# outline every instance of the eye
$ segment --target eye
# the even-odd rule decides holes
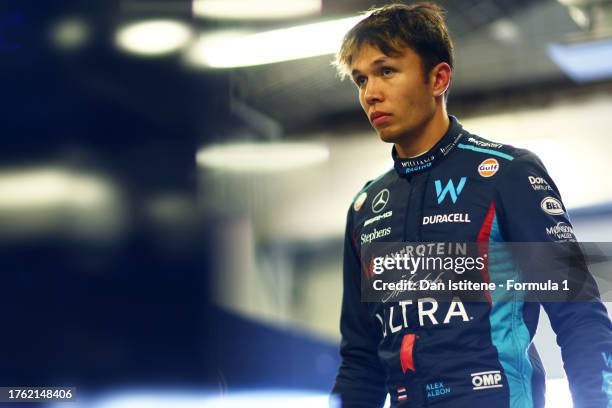
[[[382,67],[381,70],[382,75],[385,76],[391,75],[394,71],[395,70],[389,67]]]
[[[365,84],[367,78],[364,76],[359,76],[355,78],[354,77],[354,81],[357,86],[360,87]]]

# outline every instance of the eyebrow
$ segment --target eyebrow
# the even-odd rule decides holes
[[[389,57],[381,57],[372,62],[370,65],[371,66],[381,65],[387,62],[388,58]],[[359,70],[355,69],[354,68],[351,72],[351,76],[355,76],[356,74],[361,73]]]

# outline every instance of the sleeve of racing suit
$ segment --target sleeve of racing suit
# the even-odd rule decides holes
[[[605,307],[601,301],[597,286],[583,261],[569,266],[572,276],[587,276],[583,281],[588,283],[581,287],[581,300],[588,299],[587,301],[547,301],[542,303],[557,337],[575,408],[612,407],[611,397],[612,357],[612,330],[609,316]],[[562,225],[573,236],[573,231],[557,188],[539,159],[534,154],[528,153],[508,163],[509,168],[502,174],[498,185],[498,189],[501,199],[503,219],[501,228],[508,241],[519,242],[555,242],[557,237],[550,233],[555,226]],[[548,262],[545,273],[556,274],[560,268]],[[546,245],[554,251],[562,250],[563,245]],[[582,260],[584,260],[578,244],[567,244],[574,247]],[[553,210],[545,211],[548,204],[552,205]],[[537,258],[540,254],[532,253],[528,255]],[[542,274],[542,268],[533,272]],[[581,268],[578,272],[570,268]],[[557,260],[562,258],[555,256]]]
[[[342,359],[332,392],[334,398],[338,398],[343,408],[377,408],[382,406],[385,400],[387,392],[385,388],[385,374],[377,353],[377,349],[381,334],[380,328],[374,325],[368,311],[367,303],[361,303],[361,273],[360,262],[355,249],[352,236],[352,207],[348,213],[344,244],[343,277],[343,294],[340,324],[341,337],[340,354]]]

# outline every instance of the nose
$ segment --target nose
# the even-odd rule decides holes
[[[367,104],[371,105],[382,102],[384,98],[380,85],[374,78],[368,80],[365,86],[364,94],[364,98]]]

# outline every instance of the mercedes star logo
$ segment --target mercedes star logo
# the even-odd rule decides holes
[[[389,200],[390,193],[388,189],[384,189],[379,192],[374,198],[372,202],[372,210],[374,213],[378,213],[382,211],[385,207]]]

